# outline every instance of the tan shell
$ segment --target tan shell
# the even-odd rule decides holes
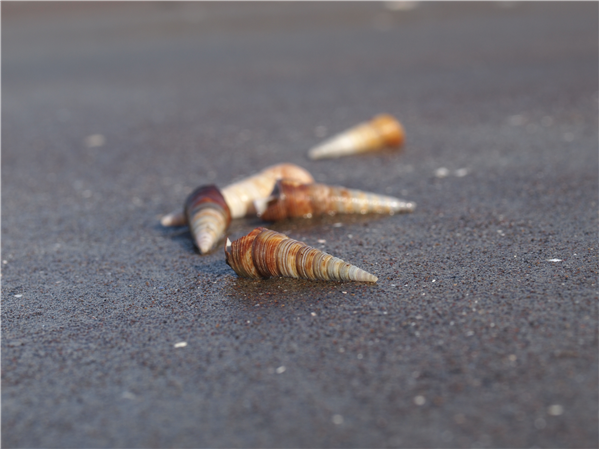
[[[213,185],[209,185],[200,187],[190,194],[186,200],[184,207],[185,216],[190,226],[190,231],[194,239],[194,243],[199,249],[202,254],[207,253],[214,248],[220,239],[224,237],[225,232],[231,221],[231,216],[227,205],[219,189]]]
[[[258,214],[263,220],[272,221],[301,217],[308,218],[321,215],[348,214],[391,214],[414,211],[415,203],[402,200],[392,197],[347,188],[316,183],[310,184],[304,184],[291,180],[277,180],[274,190],[269,198],[255,202]]]
[[[268,167],[259,173],[223,188],[222,193],[230,209],[232,218],[239,218],[256,214],[254,207],[254,201],[268,196],[272,191],[277,179],[286,178],[294,179],[304,183],[310,183],[315,181],[308,171],[296,165],[288,163],[284,163]]]
[[[391,115],[383,114],[375,117],[370,121],[361,123],[329,139],[317,146],[309,150],[308,154],[311,159],[334,158],[347,155],[374,151],[389,147],[399,147],[404,143],[405,137],[404,127]]]
[[[231,243],[231,252],[225,251],[227,264],[241,277],[251,278],[287,277],[314,280],[337,281],[352,281],[377,282],[377,277],[342,260],[305,244],[290,238],[283,234],[259,226],[250,233]]]

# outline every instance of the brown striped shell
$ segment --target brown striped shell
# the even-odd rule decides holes
[[[317,146],[309,150],[308,154],[311,159],[332,158],[353,154],[379,150],[385,148],[392,148],[399,147],[404,143],[405,137],[404,128],[392,115],[382,114],[375,117],[370,121],[361,123],[336,135]]]
[[[239,218],[256,214],[254,207],[254,201],[268,196],[272,191],[277,179],[286,178],[294,179],[304,183],[312,183],[314,180],[310,173],[301,167],[288,163],[271,166],[256,174],[240,181],[229,185],[222,190],[223,196],[229,206],[232,218]]]
[[[197,246],[202,254],[207,253],[214,248],[220,239],[224,237],[225,232],[231,221],[231,217],[229,209],[221,192],[215,185],[207,185],[198,188],[190,194],[186,200],[184,207],[184,213],[196,246]]]
[[[241,277],[252,278],[287,277],[314,280],[337,281],[352,281],[377,282],[377,277],[340,259],[288,237],[283,234],[259,226],[247,235],[229,244],[232,252],[225,251],[227,264]]]
[[[277,180],[273,191],[268,199],[256,201],[256,208],[260,217],[267,221],[276,221],[288,218],[310,217],[328,214],[365,214],[369,213],[382,214],[392,214],[404,212],[413,212],[416,203],[402,200],[392,197],[347,188],[316,183],[310,184],[304,184],[291,180]]]

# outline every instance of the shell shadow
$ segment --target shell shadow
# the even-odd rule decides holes
[[[205,254],[206,257],[201,257],[198,262],[193,265],[194,270],[198,271],[205,275],[207,275],[216,280],[225,277],[229,277],[236,274],[232,270],[226,263],[224,257],[220,258],[211,257]],[[210,253],[209,255],[216,253],[219,249]]]
[[[277,308],[284,304],[297,307],[308,308],[321,304],[325,301],[343,297],[348,298],[353,295],[363,296],[378,289],[377,285],[370,283],[331,281],[314,281],[302,279],[286,278],[257,279],[235,278],[228,280],[223,290],[224,295],[237,303],[246,307],[255,307],[259,305],[264,308]]]
[[[383,220],[390,217],[389,215],[377,214],[339,214],[331,216],[330,215],[320,216],[308,219],[288,219],[276,222],[269,223],[264,221],[259,225],[285,234],[288,232],[318,230],[325,230],[342,226],[353,225],[365,225],[371,222]]]
[[[230,321],[254,327],[258,327],[265,332],[272,330],[279,333],[281,329],[299,326],[304,327],[313,319],[331,314],[327,311],[355,309],[361,307],[378,292],[377,287],[364,283],[314,281],[285,278],[275,278],[264,280],[252,280],[240,278],[226,280],[221,290],[226,306],[225,311]],[[298,322],[298,318],[308,318],[309,322],[305,320]]]
[[[163,237],[169,238],[174,241],[178,243],[182,248],[184,250],[189,253],[198,253],[198,251],[194,245],[192,236],[187,225],[181,226],[169,227],[165,227],[160,224],[156,224],[153,229],[157,230]]]
[[[340,226],[353,225],[366,225],[371,222],[383,220],[391,216],[379,214],[341,214],[332,216],[320,216],[308,219],[301,218],[287,219],[275,222],[267,222],[258,218],[248,218],[233,220],[225,235],[232,241],[246,235],[257,227],[262,227],[286,234],[289,233],[311,231],[322,231]],[[191,235],[187,234],[191,241]]]

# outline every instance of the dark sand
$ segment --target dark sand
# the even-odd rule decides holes
[[[376,3],[232,4],[207,3],[2,3],[2,447],[585,447],[598,449],[598,3],[483,3],[444,4]],[[222,250],[201,258],[193,247],[187,228],[163,229],[159,217],[180,206],[191,189],[205,183],[225,184],[284,160],[306,167],[320,181],[416,200],[416,212],[392,217],[340,217],[279,223],[272,227],[379,275],[377,285],[273,279],[261,282],[241,279],[225,264]],[[309,161],[305,152],[322,139],[381,112],[397,115],[408,132],[404,150],[328,161]],[[231,238],[237,238],[263,222],[247,219],[232,223]]]

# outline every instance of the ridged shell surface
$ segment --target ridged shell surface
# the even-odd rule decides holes
[[[308,154],[311,159],[331,158],[335,158],[347,155],[379,150],[385,148],[399,147],[403,144],[405,137],[404,127],[392,116],[385,114],[374,117],[371,121],[361,123],[327,140],[321,144],[309,150]]]
[[[310,217],[328,214],[393,214],[414,211],[415,203],[402,200],[389,196],[385,196],[338,186],[331,186],[319,183],[307,184],[299,183],[293,180],[278,180],[270,197],[264,202],[257,202],[257,209],[260,216],[263,220],[270,221],[282,220],[287,218]]]
[[[377,277],[340,259],[293,239],[281,233],[261,227],[260,226],[247,235],[231,243],[231,252],[225,250],[227,263],[240,277],[252,278],[287,277],[314,280],[337,281],[352,281],[377,282]]]
[[[220,239],[224,236],[225,232],[231,221],[231,216],[227,205],[220,190],[215,185],[207,185],[198,188],[187,197],[184,207],[184,211],[195,244],[199,249],[202,254],[207,253],[214,248]]]
[[[290,178],[305,183],[312,183],[314,180],[310,173],[301,167],[288,163],[271,166],[256,174],[240,181],[229,185],[222,190],[222,194],[230,209],[232,218],[240,218],[257,213],[254,207],[254,201],[268,196],[271,192],[275,184],[276,180],[283,178]]]

